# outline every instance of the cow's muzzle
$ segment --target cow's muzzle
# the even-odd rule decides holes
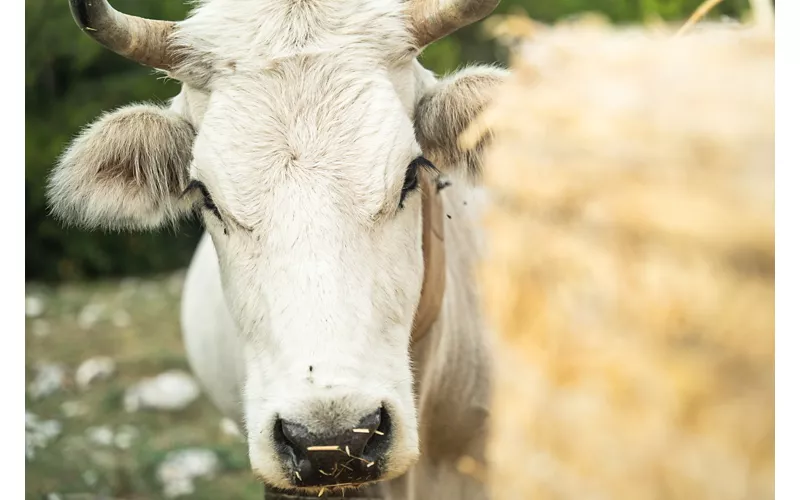
[[[388,412],[382,407],[362,418],[356,427],[339,430],[324,434],[314,434],[303,424],[277,419],[274,429],[274,437],[276,448],[286,463],[290,464],[291,481],[298,488],[321,487],[339,488],[360,485],[378,480],[381,476],[384,463],[391,441],[392,427]]]

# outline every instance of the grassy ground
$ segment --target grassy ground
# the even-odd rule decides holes
[[[175,368],[187,370],[178,323],[181,278],[180,274],[160,278],[50,287],[28,285],[26,295],[40,298],[44,308],[38,317],[26,319],[26,385],[34,379],[36,362],[61,363],[66,369],[66,385],[49,396],[34,401],[26,392],[26,409],[40,418],[58,420],[62,426],[61,434],[26,463],[26,499],[45,499],[49,493],[57,493],[61,499],[115,498],[120,499],[164,499],[155,471],[168,452],[187,447],[201,447],[215,451],[222,463],[222,471],[213,478],[195,481],[196,491],[188,497],[195,499],[257,499],[263,496],[262,486],[251,476],[244,443],[220,430],[221,416],[203,396],[180,412],[126,412],[122,403],[125,389],[137,380]],[[74,384],[75,371],[81,362],[93,356],[111,356],[116,362],[116,373],[106,380],[96,382],[84,391]],[[132,425],[139,433],[127,449],[95,444],[89,437],[92,427],[107,426],[116,431],[122,425]],[[63,404],[82,403],[88,410],[84,415],[67,417]]]

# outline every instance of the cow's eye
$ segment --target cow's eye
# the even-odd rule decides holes
[[[419,181],[419,168],[430,168],[435,170],[435,167],[426,158],[419,156],[412,161],[408,166],[406,172],[404,182],[401,192],[399,205],[402,210],[403,206],[403,203],[407,196],[418,187]]]

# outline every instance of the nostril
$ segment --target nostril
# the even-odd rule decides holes
[[[382,419],[382,409],[379,408],[372,413],[362,418],[358,423],[356,427],[345,432],[337,438],[344,447],[348,455],[352,454],[360,457],[364,455],[366,449],[380,427]]]
[[[281,420],[281,431],[286,440],[292,445],[300,447],[307,443],[310,437],[308,430],[302,425]]]
[[[377,424],[372,432],[368,441],[363,449],[362,454],[366,459],[375,460],[388,452],[392,427],[389,412],[382,406],[378,411]]]
[[[314,437],[304,425],[286,421],[280,418],[276,420],[275,437],[276,444],[291,456],[296,463],[306,455],[305,451],[307,447],[313,445]]]
[[[368,429],[372,432],[380,426],[381,420],[383,416],[383,408],[381,407],[370,414],[362,418],[359,423],[359,427]]]
[[[283,421],[279,418],[275,420],[275,425],[272,430],[272,438],[275,442],[275,446],[281,455],[290,455],[296,463],[297,459],[292,443],[283,431]]]

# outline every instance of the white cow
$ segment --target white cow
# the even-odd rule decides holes
[[[170,224],[191,213],[198,213],[207,228],[186,279],[181,319],[190,364],[213,402],[227,415],[243,423],[252,469],[270,490],[316,495],[365,485],[371,495],[395,499],[480,499],[487,494],[480,482],[458,471],[458,460],[465,455],[482,462],[489,392],[487,344],[472,267],[478,254],[480,152],[485,142],[468,152],[458,147],[458,135],[486,104],[506,73],[495,67],[470,67],[440,80],[416,61],[424,46],[490,14],[499,0],[202,0],[187,19],[177,23],[142,19],[117,12],[104,0],[71,0],[72,14],[84,31],[106,47],[182,82],[182,89],[168,107],[138,103],[105,114],[80,133],[63,153],[49,180],[48,196],[54,214],[67,223],[92,228],[145,230]]]

